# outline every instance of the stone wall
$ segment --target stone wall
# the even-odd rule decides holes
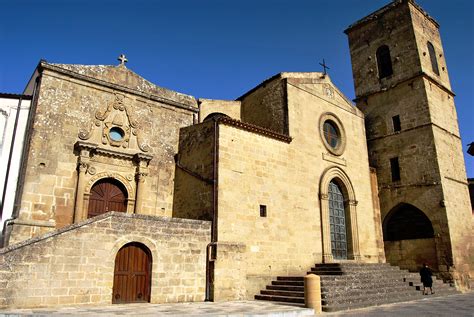
[[[250,299],[276,275],[303,275],[315,263],[323,261],[322,206],[327,183],[334,179],[343,182],[338,177],[344,175],[346,189],[346,207],[351,236],[348,242],[358,246],[356,260],[366,262],[383,262],[383,251],[377,241],[381,240],[380,220],[375,212],[372,197],[371,183],[364,132],[363,115],[349,104],[345,98],[334,88],[329,79],[317,74],[295,74],[296,80],[289,74],[285,74],[288,78],[287,94],[288,98],[290,136],[294,139],[289,143],[250,131],[243,127],[219,124],[218,193],[218,241],[234,244],[240,243],[245,246],[243,257],[246,278],[244,282],[245,294],[236,291],[228,300]],[[321,119],[329,114],[339,119],[343,128],[346,147],[339,156],[331,154],[323,143]],[[242,283],[234,280],[234,288],[240,290]],[[266,216],[260,216],[261,207],[266,208]],[[347,192],[351,192],[353,196],[348,197]],[[354,211],[349,216],[349,209]]]
[[[180,132],[179,151],[177,155],[173,211],[173,217],[195,219],[212,220],[213,214],[213,199],[214,159],[214,121],[208,121],[200,124],[181,129]]]
[[[197,102],[192,98],[162,89],[152,93],[163,93],[159,96],[142,94],[143,90],[155,87],[150,82],[138,91],[82,76],[80,70],[71,71],[65,66],[58,67],[45,64],[39,89],[39,97],[33,119],[28,151],[26,157],[20,207],[11,235],[10,244],[39,234],[50,226],[60,228],[87,217],[88,193],[94,182],[102,178],[111,177],[120,181],[127,190],[128,206],[126,211],[159,216],[171,216],[174,184],[174,155],[177,151],[179,129],[193,124],[193,114],[197,112]],[[116,73],[109,80],[123,79],[125,86],[130,78],[137,75],[123,67],[110,67],[87,73],[92,76],[110,69]],[[125,139],[121,144],[110,142],[107,133],[108,129],[114,125],[122,126],[125,132]],[[76,191],[79,173],[84,180],[80,190],[85,192],[81,197]],[[141,182],[140,206],[137,206],[139,199],[137,191],[138,182]],[[74,211],[79,201],[83,204],[82,209]],[[78,142],[83,142],[82,149],[77,147]],[[138,161],[145,156],[145,161]],[[83,149],[89,150],[85,155]]]
[[[110,304],[112,300],[112,292],[115,256],[120,248],[130,242],[138,242],[144,244],[152,253],[151,303],[203,301],[205,296],[206,270],[206,246],[210,241],[210,222],[109,212],[85,221],[0,250],[0,307],[41,307],[61,305]]]
[[[412,240],[386,241],[384,243],[387,256],[387,262],[392,263],[396,263],[402,269],[406,269],[412,272],[419,272],[420,269],[423,263],[428,263],[430,267],[434,268],[438,267],[438,261],[436,251],[435,239],[416,239]]]
[[[207,116],[213,113],[221,113],[227,115],[233,119],[240,120],[241,118],[241,102],[239,101],[215,100],[199,98],[199,122],[203,122]]]
[[[272,130],[279,133],[288,134],[288,111],[286,95],[286,85],[285,80],[276,79],[276,78],[274,79],[270,79],[245,95],[239,98],[242,104],[241,107],[241,120],[244,122],[249,123]]]
[[[425,213],[434,227],[434,243],[427,245],[437,257],[435,269],[446,279],[455,279],[461,289],[467,287],[470,268],[474,263],[472,255],[472,224],[464,163],[455,107],[447,70],[437,22],[411,0],[402,0],[393,2],[346,30],[349,40],[358,108],[365,112],[370,163],[377,171],[382,219],[399,203],[409,203]],[[391,247],[385,247],[387,259],[398,265],[421,266],[422,262],[416,249],[408,242],[400,241],[400,246],[407,248],[401,251]],[[378,78],[375,50],[382,45],[387,45],[390,50],[393,74],[384,78]],[[392,180],[390,159],[398,158],[400,170],[400,180]],[[434,73],[427,44],[429,40],[433,45],[440,74]],[[393,116],[399,116],[401,129],[396,131],[392,120]],[[403,259],[398,255],[403,251]],[[392,246],[394,242],[385,242]]]
[[[374,23],[375,18],[371,19],[368,23],[362,23],[345,31],[348,35],[354,82],[356,96],[364,96],[380,90],[380,87],[389,87],[400,81],[414,76],[419,68],[420,63],[417,50],[413,50],[413,44],[415,37],[411,20],[411,13],[408,5],[398,5],[394,1],[392,6],[397,6],[397,10],[388,10],[381,14],[376,15],[377,23]],[[392,63],[393,75],[380,79],[379,76],[376,54],[377,49],[383,45],[389,46]]]

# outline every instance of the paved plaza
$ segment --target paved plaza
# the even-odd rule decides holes
[[[132,304],[122,305],[92,306],[34,309],[14,309],[0,311],[0,316],[48,316],[52,315],[61,316],[123,316],[127,315],[144,316],[262,316],[282,317],[313,316],[313,310],[295,306],[263,301],[239,301],[235,302],[213,303],[210,302],[198,303],[154,304]],[[372,317],[376,316],[391,317],[405,317],[414,316],[418,317],[431,316],[441,316],[456,317],[461,316],[474,317],[474,292],[443,297],[433,297],[427,296],[422,300],[374,307],[349,311],[330,313],[324,313],[320,316],[362,316]]]

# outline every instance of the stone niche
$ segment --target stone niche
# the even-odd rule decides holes
[[[150,153],[151,149],[143,137],[144,134],[138,119],[133,116],[134,110],[125,96],[116,93],[114,99],[96,112],[93,120],[87,128],[80,129],[75,147],[78,167],[77,197],[74,214],[74,223],[87,218],[92,188],[98,181],[110,179],[119,184],[125,191],[126,202],[125,213],[138,213],[142,204],[143,190],[143,184],[148,174],[148,164],[153,157]]]

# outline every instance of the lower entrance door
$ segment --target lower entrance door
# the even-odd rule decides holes
[[[150,302],[151,284],[151,268],[152,262],[150,250],[140,243],[129,243],[120,249],[116,256],[114,273],[113,296],[112,303]]]

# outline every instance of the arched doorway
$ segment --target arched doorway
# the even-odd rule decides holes
[[[383,229],[384,245],[387,261],[392,264],[411,271],[418,271],[422,264],[428,262],[432,268],[437,268],[437,258],[433,227],[431,222],[424,212],[411,204],[401,203],[396,206],[388,213],[383,222]]]
[[[133,242],[125,245],[118,251],[115,262],[113,289],[113,296],[112,303],[150,302],[151,286],[151,276],[152,258],[151,253],[147,247],[140,243]]]
[[[321,207],[321,218],[323,262],[328,263],[339,260],[352,260],[359,261],[360,257],[359,238],[357,220],[357,201],[351,181],[342,169],[338,167],[330,167],[322,174],[319,187],[320,191],[319,195]]]
[[[109,211],[113,211],[126,212],[127,208],[127,192],[124,186],[118,181],[112,178],[105,178],[107,179],[102,179],[96,182],[91,189],[91,194],[89,200],[88,214],[88,218],[96,216]]]
[[[340,186],[333,180],[329,184],[328,192],[329,206],[329,217],[331,240],[331,246],[332,254],[334,259],[347,259],[347,238],[346,215],[344,203],[345,200]]]

